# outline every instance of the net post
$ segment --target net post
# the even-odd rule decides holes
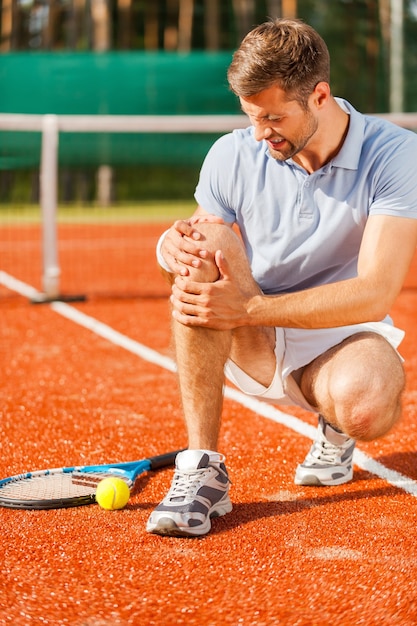
[[[57,209],[58,143],[59,139],[58,130],[58,116],[51,114],[43,115],[42,126],[42,140],[40,174],[40,189],[42,224],[43,276],[42,276],[45,299],[57,299],[59,294],[60,267],[58,261],[57,236]]]
[[[61,272],[58,259],[57,214],[58,196],[58,155],[59,133],[59,119],[57,115],[47,114],[42,117],[42,138],[40,172],[40,194],[42,229],[42,281],[43,293],[31,299],[33,304],[49,303],[55,301],[75,302],[86,300],[85,294],[64,296],[60,294],[60,280]]]

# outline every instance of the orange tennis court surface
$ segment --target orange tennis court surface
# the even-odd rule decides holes
[[[214,520],[211,534],[202,539],[163,538],[145,533],[147,516],[169,488],[171,469],[141,476],[128,506],[123,511],[107,512],[96,505],[65,510],[31,511],[0,509],[0,625],[143,626],[277,626],[412,626],[417,624],[417,259],[392,313],[397,325],[408,331],[401,348],[408,376],[402,421],[397,428],[382,440],[357,446],[361,455],[351,484],[329,488],[298,487],[293,484],[294,470],[312,442],[301,430],[316,424],[313,415],[290,406],[286,411],[296,423],[277,411],[269,416],[242,403],[239,395],[226,398],[221,440],[232,481],[233,513]],[[1,348],[0,429],[1,440],[0,473],[1,477],[30,470],[71,465],[129,461],[183,447],[186,442],[171,359],[167,290],[155,265],[153,247],[165,224],[129,229],[135,239],[134,258],[120,262],[137,264],[139,280],[124,297],[104,293],[104,287],[84,303],[32,305],[24,289],[39,288],[39,260],[35,255],[30,263],[32,232],[24,245],[3,247],[0,259]],[[95,271],[99,283],[110,257],[93,260],[91,248],[77,271],[86,275]],[[126,275],[114,256],[110,260],[116,276]],[[68,292],[76,288],[77,282],[70,283],[69,270],[63,284]]]

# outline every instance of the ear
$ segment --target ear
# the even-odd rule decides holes
[[[321,81],[316,86],[312,94],[312,103],[317,109],[321,109],[329,100],[331,96],[330,86],[327,82]]]

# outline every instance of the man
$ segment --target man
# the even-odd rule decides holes
[[[224,374],[244,392],[277,404],[294,404],[318,413],[318,435],[305,459],[296,469],[295,482],[302,485],[338,485],[352,479],[352,456],[356,440],[371,440],[383,436],[399,419],[405,379],[401,359],[396,350],[404,334],[393,326],[388,314],[400,290],[417,244],[417,178],[413,170],[417,154],[417,136],[382,120],[361,115],[346,101],[334,98],[329,87],[329,55],[325,44],[315,30],[299,21],[279,19],[258,26],[245,37],[230,66],[227,79],[252,124],[248,129],[235,131],[217,141],[207,155],[196,191],[197,211],[191,219],[178,221],[159,239],[158,258],[172,284],[171,298],[179,384],[190,449],[178,455],[173,483],[168,495],[149,517],[147,531],[163,535],[200,536],[210,532],[211,518],[231,512],[225,458],[217,449],[223,398]]]

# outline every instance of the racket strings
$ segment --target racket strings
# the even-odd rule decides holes
[[[27,509],[52,509],[86,505],[94,503],[98,483],[106,477],[117,477],[125,481],[131,491],[134,490],[137,477],[150,470],[155,470],[172,465],[179,450],[136,461],[111,465],[100,465],[39,470],[9,477],[0,480],[0,507]]]
[[[42,476],[34,476],[25,479],[12,481],[1,488],[0,495],[1,499],[18,500],[49,500],[87,496],[91,496],[95,491],[95,487],[87,485],[73,483],[71,474],[60,473],[58,474],[49,474]]]
[[[116,474],[113,472],[102,472],[98,473],[78,471],[74,471],[71,475],[73,484],[78,485],[94,488],[94,493],[96,489],[99,482],[104,479],[110,477],[116,477],[120,478],[126,482],[130,489],[132,486],[132,481],[128,477],[124,475]]]
[[[72,472],[67,472],[51,473],[38,476],[35,475],[11,481],[0,488],[0,498],[3,502],[8,500],[12,501],[37,500],[43,501],[50,500],[71,499],[94,496],[99,482],[107,477],[111,477],[116,475],[124,480],[131,489],[132,481],[125,476],[109,472],[102,472],[96,473],[77,471]]]

